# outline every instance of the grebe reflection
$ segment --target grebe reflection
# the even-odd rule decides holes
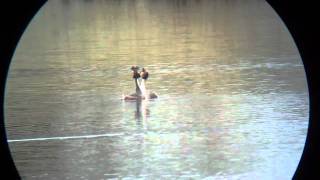
[[[148,108],[148,101],[146,100],[136,100],[136,109],[134,113],[136,121],[137,121],[137,124],[141,125],[147,128],[146,125],[147,127],[147,118],[150,117],[150,110]]]

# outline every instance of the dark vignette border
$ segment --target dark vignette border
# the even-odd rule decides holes
[[[316,25],[320,23],[317,17],[320,13],[316,13],[316,5],[315,1],[306,3],[291,0],[267,0],[284,22],[294,39],[301,56],[306,72],[309,91],[309,107],[310,111],[308,132],[306,142],[302,156],[297,169],[294,175],[293,179],[315,179],[320,176],[320,155],[316,153],[320,153],[320,129],[319,122],[320,109],[319,105],[320,99],[320,84],[319,80],[320,76],[320,67],[317,61],[320,53],[319,46],[316,46],[319,41],[319,36],[320,30]],[[6,1],[0,5],[0,19],[2,24],[0,34],[0,122],[0,161],[2,166],[1,173],[2,178],[5,172],[7,179],[21,179],[13,162],[6,139],[6,133],[4,123],[4,108],[3,108],[5,88],[6,79],[11,59],[17,44],[21,36],[29,22],[39,9],[47,0],[39,0],[25,1]]]
[[[320,109],[319,105],[320,100],[320,72],[319,67],[320,69],[319,62],[319,35],[320,31],[318,25],[320,24],[319,17],[319,11],[317,14],[317,6],[315,2],[310,1],[302,3],[302,1],[286,0],[266,0],[274,9],[283,20],[294,39],[303,62],[307,78],[309,94],[309,120],[308,131],[305,145],[302,156],[296,171],[292,179],[320,179],[320,153],[320,131],[319,121]]]
[[[6,134],[4,120],[4,99],[5,87],[6,79],[11,59],[15,50],[17,44],[21,36],[28,24],[32,18],[40,8],[47,0],[21,0],[23,1],[15,0],[10,1],[4,1],[0,3],[0,21],[1,25],[0,38],[0,154],[1,172],[0,179],[9,179],[7,180],[21,179],[14,164],[11,156],[6,138]]]

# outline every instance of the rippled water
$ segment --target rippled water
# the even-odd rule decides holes
[[[290,179],[296,169],[304,145],[308,121],[308,96],[305,75],[300,57],[291,37],[280,19],[265,1],[259,0],[232,1],[186,0],[155,1],[151,0],[85,1],[49,1],[37,14],[22,37],[10,68],[5,101],[6,125],[10,148],[17,167],[23,179],[106,179],[110,178],[175,179]],[[139,102],[125,102],[121,100],[122,95],[132,93],[135,89],[130,70],[133,63],[145,67],[151,73],[146,86],[159,94],[159,99]]]

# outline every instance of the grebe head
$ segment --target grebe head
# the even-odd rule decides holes
[[[139,67],[135,65],[136,66],[132,66],[131,69],[132,71],[136,71],[140,68]]]

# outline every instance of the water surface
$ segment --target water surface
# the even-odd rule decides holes
[[[48,1],[34,18],[20,41],[11,65],[7,84],[5,104],[6,125],[10,148],[17,167],[23,179],[107,179],[112,178],[135,179],[270,179],[290,179],[298,164],[304,145],[308,120],[308,95],[305,75],[299,54],[289,33],[280,19],[266,2],[259,0],[230,1],[190,0],[156,1],[152,0],[62,1]],[[135,89],[130,70],[132,64],[146,67],[150,74],[147,87],[159,94],[159,99],[140,102],[125,102],[120,99],[122,95],[132,93]]]

